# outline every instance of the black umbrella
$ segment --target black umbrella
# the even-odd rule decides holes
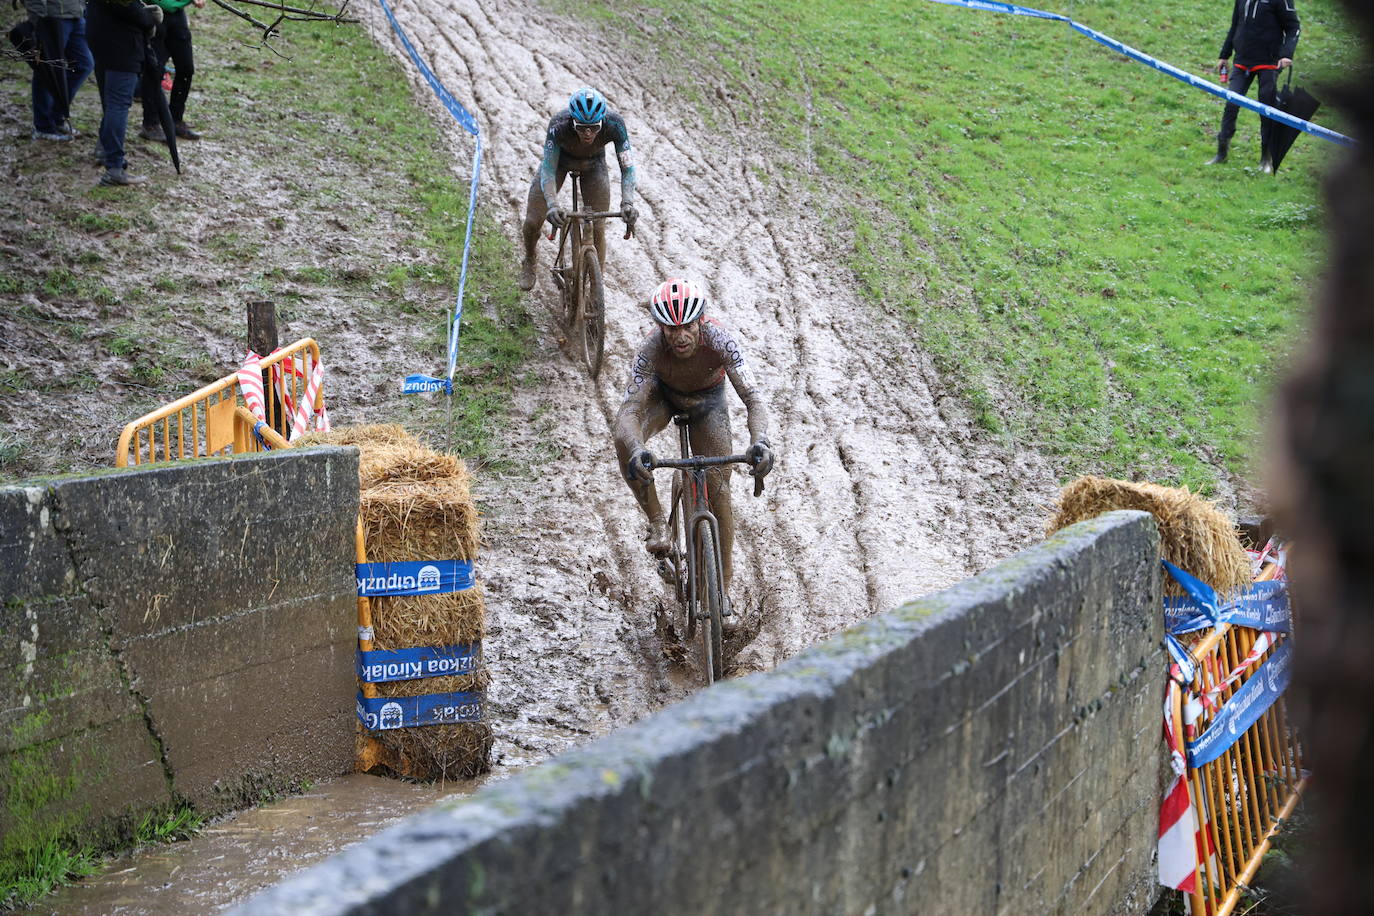
[[[146,44],[146,48],[141,77],[141,93],[144,106],[154,106],[158,115],[171,160],[179,175],[181,171],[179,155],[176,144],[175,126],[168,100],[161,86],[163,68],[158,65],[156,52],[150,39]]]
[[[1276,107],[1285,112],[1303,120],[1310,120],[1320,106],[1320,102],[1300,86],[1292,88],[1292,69],[1290,65],[1284,86],[1277,91]],[[1300,133],[1299,129],[1273,120],[1270,125],[1270,158],[1272,166],[1276,170]]]

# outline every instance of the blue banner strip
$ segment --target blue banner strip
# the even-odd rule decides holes
[[[366,683],[379,683],[442,676],[454,676],[471,674],[479,668],[481,657],[481,641],[468,644],[461,644],[438,647],[419,647],[396,650],[358,651],[356,666],[358,677]]]
[[[473,222],[478,190],[483,149],[482,138],[476,119],[449,91],[421,58],[400,26],[386,0],[380,0],[381,6],[390,24],[408,55],[439,100],[462,128],[476,138],[470,189],[469,207],[466,219],[466,230],[455,309],[449,327],[447,378],[449,382],[446,393],[452,395],[452,380],[455,376],[466,277],[468,266]]]
[[[424,393],[438,391],[443,391],[448,394],[452,394],[452,378],[436,378],[428,375],[416,373],[406,377],[402,384],[401,390],[403,394]]]
[[[1289,595],[1286,581],[1256,582],[1246,591],[1220,609],[1217,622],[1279,633],[1291,633],[1291,617]],[[1180,635],[1215,626],[1214,622],[1198,604],[1186,597],[1165,597],[1164,602],[1165,628],[1169,634]]]
[[[357,563],[355,572],[358,596],[367,597],[405,595],[433,595],[466,590],[473,586],[473,561],[447,560],[379,563]]]
[[[1130,58],[1171,76],[1189,85],[1219,97],[1230,103],[1252,110],[1265,117],[1343,146],[1354,146],[1354,141],[1349,137],[1241,95],[1150,56],[1062,15],[993,0],[931,0],[933,2],[967,8],[1064,22],[1080,33]]]
[[[1259,630],[1284,633],[1291,632],[1291,616],[1288,590],[1286,581],[1269,581],[1254,583],[1223,605],[1219,605],[1214,591],[1209,585],[1167,561],[1161,561],[1163,569],[1189,593],[1186,597],[1166,597],[1164,601],[1165,631],[1176,636],[1223,624],[1243,626]]]
[[[1198,767],[1214,761],[1229,749],[1260,717],[1285,690],[1289,682],[1291,653],[1289,644],[1285,639],[1221,708],[1204,733],[1187,745],[1189,765]]]
[[[482,721],[483,695],[480,691],[431,694],[406,697],[386,697],[368,698],[359,693],[356,699],[356,713],[365,728],[372,731]]]

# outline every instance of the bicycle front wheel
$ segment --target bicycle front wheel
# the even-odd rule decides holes
[[[604,292],[599,258],[594,248],[589,248],[584,252],[579,293],[579,325],[585,362],[592,378],[597,378],[602,362],[604,347]]]
[[[563,287],[564,296],[562,298],[563,313],[562,320],[567,327],[575,325],[579,304],[580,282],[577,278],[577,254],[581,246],[582,232],[580,222],[573,219],[569,225],[566,239],[569,253],[569,267],[565,276],[570,279]]]
[[[698,524],[697,532],[696,579],[696,605],[694,609],[698,618],[700,657],[707,685],[723,678],[723,652],[722,613],[724,602],[723,584],[720,577],[719,550],[715,532],[710,525],[704,522]]]

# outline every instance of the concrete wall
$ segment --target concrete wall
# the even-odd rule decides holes
[[[1159,740],[1163,667],[1157,532],[1148,514],[1121,512],[1083,523],[946,592],[905,605],[811,650],[770,673],[724,682],[640,723],[455,802],[415,817],[252,899],[241,913],[785,913],[1134,914],[1147,912],[1156,895],[1152,859],[1165,762]]]
[[[38,481],[0,489],[0,833],[10,854],[27,840],[80,825],[93,835],[109,834],[146,809],[187,800],[207,814],[237,808],[302,780],[347,772],[352,764],[356,603],[352,565],[358,500],[357,454],[355,449],[320,448]]]

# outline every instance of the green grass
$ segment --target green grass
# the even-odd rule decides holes
[[[415,236],[404,244],[429,256],[396,263],[358,263],[332,273],[318,266],[302,265],[289,273],[295,283],[365,288],[386,311],[414,315],[404,320],[425,322],[432,330],[414,366],[398,367],[397,381],[411,370],[443,375],[447,360],[447,326],[458,284],[468,203],[467,163],[444,146],[431,116],[418,106],[399,62],[368,40],[360,28],[300,27],[290,31],[289,63],[268,62],[221,72],[221,88],[230,107],[246,99],[291,98],[293,136],[303,155],[343,155],[368,168],[377,167],[379,151],[384,151],[386,169],[398,179],[387,184],[388,208],[418,214]],[[515,287],[514,250],[480,199],[467,280],[450,435],[455,450],[476,461],[496,461],[500,430],[522,367],[535,345],[535,327]],[[296,192],[351,204],[356,196],[324,170],[316,186]],[[404,405],[405,415],[431,425],[446,423],[447,411],[426,409],[422,400]],[[368,207],[340,209],[338,213],[349,225],[370,225],[379,218]],[[226,250],[240,253],[248,239],[224,238]],[[417,290],[425,306],[418,311],[405,293]],[[437,408],[439,397],[419,394],[416,399],[432,399]]]
[[[135,832],[135,841],[137,845],[150,845],[156,843],[168,843],[191,838],[200,830],[204,823],[204,818],[188,805],[183,804],[167,810],[148,812],[140,820]]]
[[[0,908],[20,908],[36,902],[57,888],[77,879],[93,874],[99,869],[96,858],[91,848],[71,844],[57,837],[50,837],[40,844],[29,847],[23,859],[0,869]]]
[[[1320,178],[1337,147],[1301,136],[1276,177],[1258,175],[1258,116],[1243,110],[1230,164],[1208,168],[1221,102],[1118,54],[1058,23],[905,0],[655,0],[651,4],[556,0],[556,9],[590,17],[650,49],[692,47],[691,63],[673,77],[686,99],[723,130],[730,123],[710,85],[723,82],[744,115],[770,131],[777,161],[791,161],[788,182],[808,184],[845,202],[826,223],[868,298],[907,315],[928,351],[986,429],[1053,454],[1065,472],[1096,471],[1211,489],[1219,472],[1250,474],[1271,388],[1300,338],[1322,255]],[[1066,15],[1152,55],[1200,74],[1215,61],[1230,9],[1182,0],[1057,0],[1037,7]],[[1329,0],[1301,3],[1303,31],[1297,57],[1300,80],[1317,89],[1352,65],[1358,45]],[[1318,120],[1340,131],[1340,118],[1327,106]],[[814,161],[815,177],[798,165]]]

